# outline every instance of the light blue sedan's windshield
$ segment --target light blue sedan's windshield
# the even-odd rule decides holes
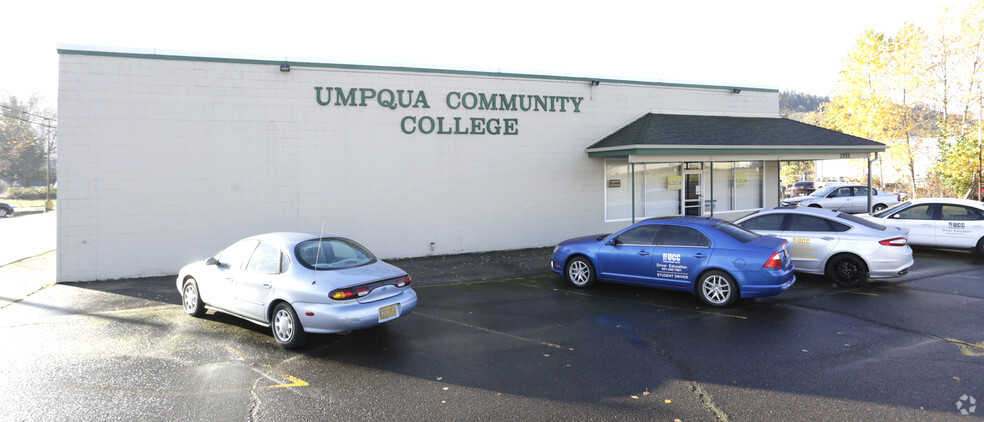
[[[353,241],[342,238],[311,239],[300,243],[295,248],[295,254],[299,263],[308,269],[323,270],[336,270],[356,267],[376,262],[376,257],[364,247]]]

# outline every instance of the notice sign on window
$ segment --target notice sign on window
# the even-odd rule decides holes
[[[621,180],[619,179],[609,179],[608,182],[608,187],[611,188],[619,188],[621,185]]]
[[[682,176],[668,176],[667,181],[668,190],[682,190]]]
[[[747,173],[737,173],[735,176],[735,186],[736,188],[740,188],[747,187],[748,181],[748,177]]]

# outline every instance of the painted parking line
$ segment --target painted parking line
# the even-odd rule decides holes
[[[575,349],[571,347],[567,347],[551,343],[519,336],[466,323],[436,316],[415,310],[414,314],[441,321],[473,329],[514,339],[530,343],[538,344],[559,349],[566,349],[572,351]]]

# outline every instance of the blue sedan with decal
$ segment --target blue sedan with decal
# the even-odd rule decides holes
[[[681,216],[649,219],[639,222],[613,234],[579,237],[562,242],[554,249],[551,266],[554,273],[564,276],[574,287],[585,288],[599,281],[655,287],[672,290],[692,292],[703,302],[712,306],[729,306],[739,299],[777,295],[796,282],[786,240],[759,235],[723,220],[711,218]]]

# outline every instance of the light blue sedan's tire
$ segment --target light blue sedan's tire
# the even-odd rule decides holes
[[[888,208],[887,205],[883,204],[877,204],[872,207],[872,213],[874,213],[882,211]]]
[[[198,318],[206,313],[205,305],[200,296],[196,280],[193,278],[188,278],[183,285],[182,294],[182,302],[185,312],[190,315]]]
[[[596,277],[593,266],[589,260],[582,256],[578,256],[569,260],[565,268],[565,278],[574,286],[580,288],[586,288],[592,286],[596,281]]]
[[[280,345],[286,349],[298,347],[304,343],[306,336],[302,326],[296,313],[292,307],[286,303],[280,303],[275,307],[270,324],[273,335],[275,339]]]
[[[699,277],[696,287],[696,293],[702,302],[710,306],[721,307],[729,306],[739,299],[739,292],[737,284],[732,276],[722,271],[713,270],[704,273]]]

